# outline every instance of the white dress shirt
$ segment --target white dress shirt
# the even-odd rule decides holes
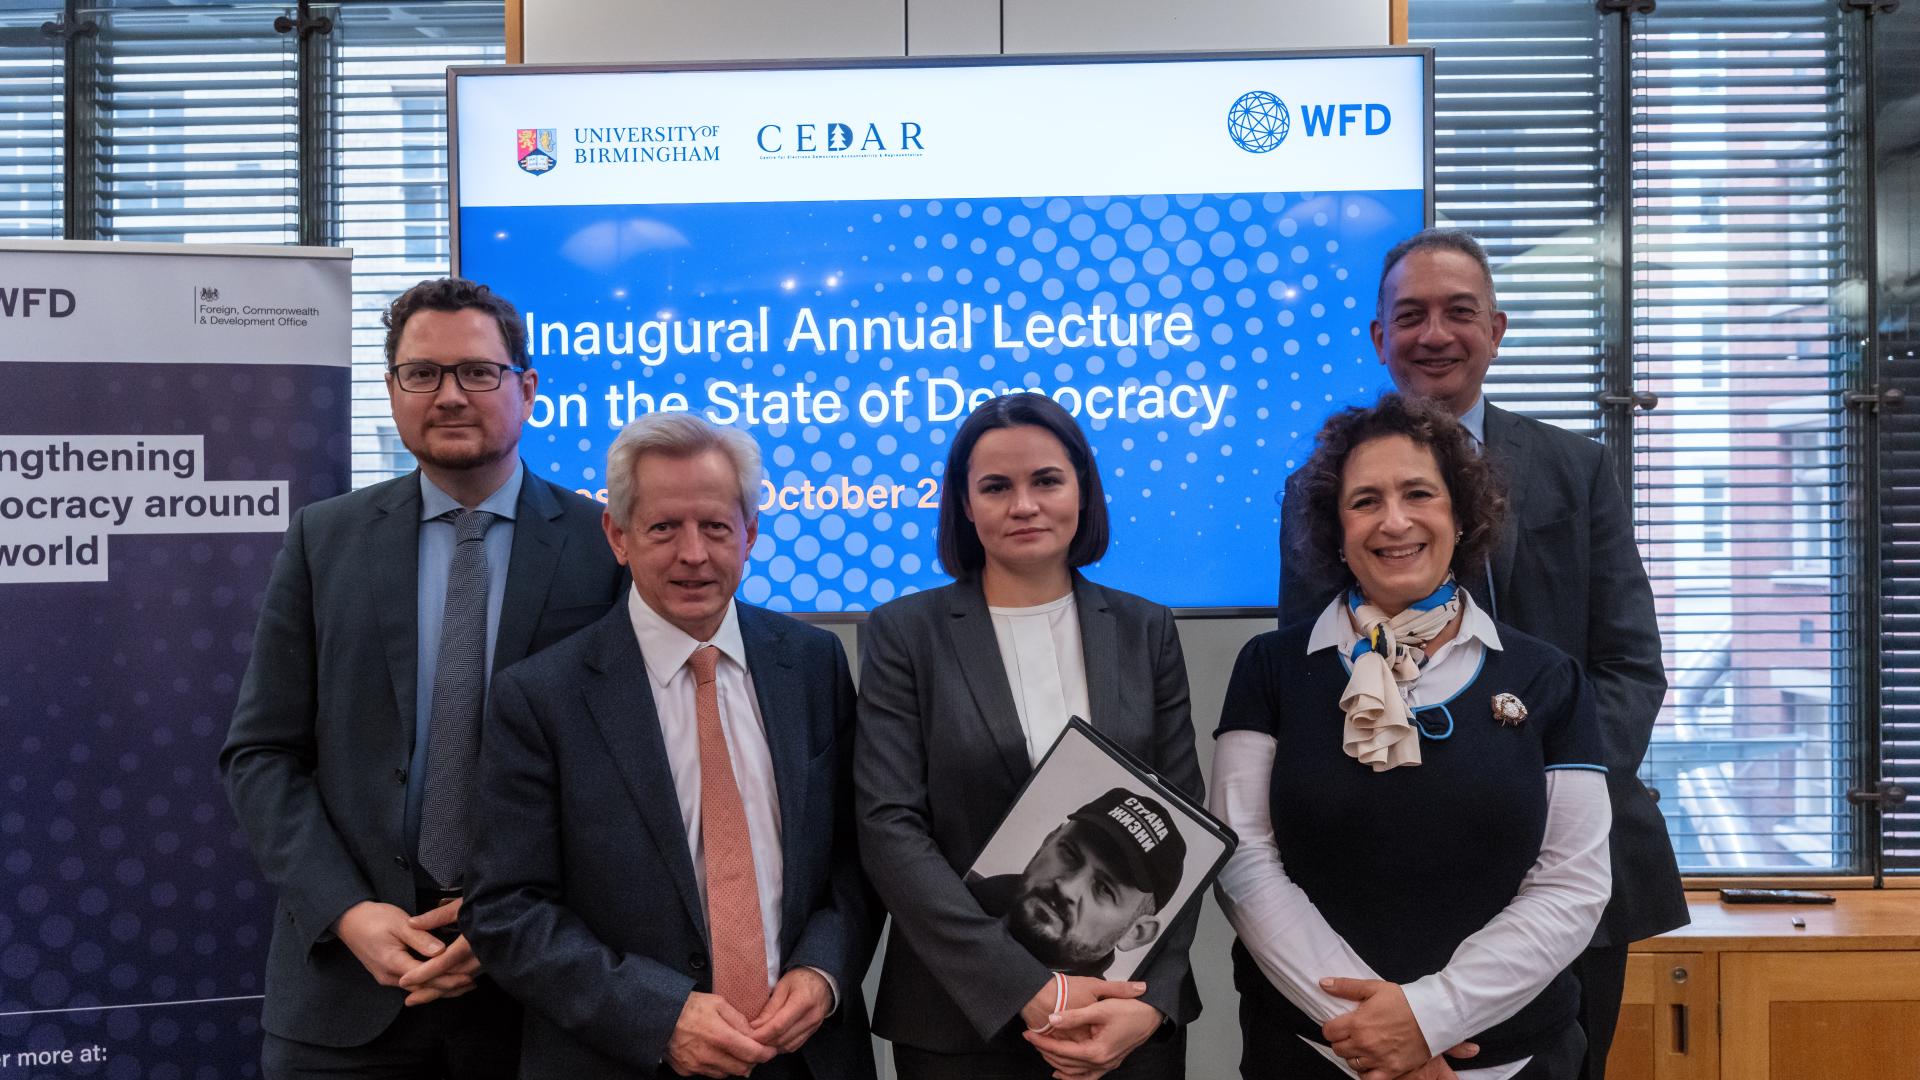
[[[1505,910],[1459,945],[1445,968],[1402,987],[1434,1056],[1516,1013],[1587,946],[1611,888],[1607,841],[1612,816],[1603,773],[1584,770],[1547,770],[1547,817],[1540,855]],[[1313,1020],[1324,1023],[1358,1006],[1319,989],[1324,977],[1380,978],[1328,924],[1306,893],[1287,876],[1278,852],[1270,813],[1271,777],[1277,748],[1273,737],[1257,731],[1224,732],[1216,743],[1210,809],[1236,831],[1242,842],[1216,882],[1217,896],[1243,944],[1275,987]],[[1500,649],[1497,629],[1463,588],[1461,627],[1454,638],[1435,650],[1406,694],[1412,708],[1446,702],[1477,677],[1486,648]],[[1309,636],[1308,653],[1336,646],[1344,660],[1357,639],[1342,594],[1323,612]],[[1498,1066],[1457,1070],[1460,1080],[1510,1080],[1531,1058]],[[1358,1076],[1329,1046],[1306,1041],[1349,1076]],[[1538,978],[1516,979],[1518,971]]]
[[[629,592],[629,613],[643,657],[685,829],[695,877],[703,905],[706,901],[706,874],[701,826],[701,769],[694,675],[687,661],[696,649],[711,643],[722,653],[716,668],[716,691],[724,734],[748,826],[766,946],[768,987],[775,985],[781,972],[780,946],[782,925],[783,872],[780,809],[771,753],[745,654],[734,604],[730,600],[722,624],[710,642],[697,641],[661,617],[644,602],[636,589]]]
[[[1029,607],[988,607],[1031,762],[1036,767],[1075,715],[1091,724],[1083,650],[1075,594],[1071,592],[1056,600]]]

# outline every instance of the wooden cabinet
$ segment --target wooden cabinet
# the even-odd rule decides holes
[[[1616,1080],[1716,1080],[1718,1073],[1717,966],[1711,953],[1630,953],[1619,1024],[1609,1058],[1608,1079]]]
[[[1801,1078],[1920,1080],[1920,952],[1753,952],[1725,954],[1722,959],[1722,1018],[1729,1036],[1722,1050],[1724,1075],[1758,1080],[1795,1080]]]
[[[1630,954],[1621,1018],[1609,1061],[1610,1080],[1920,1080],[1920,890],[1842,891],[1833,906],[1724,906],[1711,892],[1689,893],[1693,925],[1635,946]]]

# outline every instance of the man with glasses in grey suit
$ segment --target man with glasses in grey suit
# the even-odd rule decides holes
[[[490,675],[597,620],[619,595],[626,578],[600,536],[598,504],[530,474],[516,453],[539,380],[529,361],[524,326],[512,305],[477,283],[442,278],[420,283],[393,301],[386,314],[387,387],[395,427],[420,468],[404,477],[305,507],[293,517],[265,595],[253,651],[221,760],[232,804],[265,876],[280,891],[265,979],[263,1067],[269,1080],[348,1072],[366,1077],[511,1078],[518,1058],[520,1009],[486,978],[459,930],[480,723]]]

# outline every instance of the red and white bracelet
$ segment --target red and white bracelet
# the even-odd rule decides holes
[[[1038,1028],[1028,1028],[1030,1032],[1037,1034],[1045,1034],[1051,1031],[1053,1027],[1051,1017],[1058,1014],[1064,1010],[1067,999],[1067,978],[1065,973],[1056,971],[1053,975],[1055,994],[1055,1003],[1049,1014],[1049,1021],[1045,1026]]]

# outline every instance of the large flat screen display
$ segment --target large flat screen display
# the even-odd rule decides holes
[[[1044,393],[1072,411],[1092,439],[1107,495],[1113,542],[1093,577],[1181,609],[1270,608],[1276,595],[1279,492],[1330,410],[1373,397],[1387,382],[1367,335],[1382,254],[1431,215],[1430,56],[1420,49],[1369,53],[880,62],[688,69],[470,69],[453,71],[456,272],[487,283],[519,305],[542,382],[523,453],[540,475],[603,498],[605,452],[622,424],[647,410],[692,410],[754,433],[766,455],[758,538],[741,597],[778,610],[854,612],[948,581],[935,556],[936,515],[948,440],[972,406],[998,393]]]

